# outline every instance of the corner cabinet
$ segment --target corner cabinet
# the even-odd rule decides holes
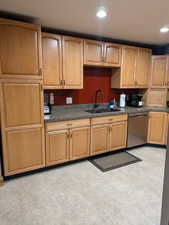
[[[162,56],[158,55],[160,56],[153,56],[152,59],[152,67],[151,76],[150,87],[153,88],[168,88],[169,86],[169,58],[168,56],[160,55]]]
[[[146,106],[155,107],[166,107],[167,95],[167,91],[168,93],[167,89],[156,89],[158,88],[151,89],[151,88],[147,90],[145,94],[145,102]]]
[[[5,19],[0,19],[0,58],[0,78],[14,78],[37,79],[42,79],[42,71],[41,50],[41,29],[40,25],[26,23]]]
[[[88,40],[84,40],[84,65],[99,66],[116,67],[120,67],[121,63],[121,46],[117,44],[100,42],[101,41]]]
[[[0,92],[1,90],[1,127],[3,150],[4,173],[6,177],[7,176],[24,172],[44,167],[45,165],[44,133],[43,118],[43,92],[40,84],[26,81],[10,82],[1,81]]]
[[[150,143],[154,144],[165,145],[166,143],[166,137],[168,129],[168,114],[164,112],[150,112],[149,115],[148,135],[148,139],[147,142]]]
[[[43,85],[45,89],[83,89],[83,40],[78,38],[63,36],[52,34],[46,33],[42,33],[42,40],[43,70],[44,80]]]

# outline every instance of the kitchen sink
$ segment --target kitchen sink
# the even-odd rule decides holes
[[[117,109],[103,108],[99,108],[101,109],[96,109],[86,110],[86,112],[94,114],[96,113],[100,113],[113,112],[120,111],[122,110],[115,108]]]

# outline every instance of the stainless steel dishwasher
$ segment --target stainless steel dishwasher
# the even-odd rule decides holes
[[[128,125],[128,133],[127,144],[127,148],[129,148],[145,144],[147,143],[147,139],[148,123],[148,112],[144,112],[146,113],[137,113],[129,114]]]

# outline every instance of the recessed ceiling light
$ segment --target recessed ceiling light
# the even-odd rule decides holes
[[[165,26],[161,28],[160,31],[160,32],[165,33],[169,31],[169,26]]]
[[[107,15],[107,13],[104,7],[103,7],[99,8],[99,9],[96,14],[97,17],[100,18],[105,18]]]

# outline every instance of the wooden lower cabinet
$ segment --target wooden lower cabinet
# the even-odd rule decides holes
[[[62,163],[65,162],[69,160],[69,137],[68,139],[69,131],[67,130],[61,130],[57,131],[49,132],[46,134],[46,164],[49,165],[53,165],[58,163]]]
[[[107,152],[109,148],[109,139],[110,135],[109,130],[109,125],[107,124],[102,124],[104,125],[100,125],[92,126],[91,131],[91,154],[93,155],[105,152]]]
[[[149,115],[148,136],[148,143],[164,145],[166,144],[166,138],[168,127],[168,114],[164,112],[150,112]]]
[[[46,131],[47,129],[46,136],[46,165],[48,166],[65,162],[71,160],[73,160],[89,156],[90,152],[90,123],[88,119],[83,119],[81,120],[66,121],[62,122],[50,123],[46,125]]]
[[[4,151],[4,170],[6,176],[24,172],[27,171],[40,168],[45,166],[45,160],[44,147],[43,143],[44,135],[43,128],[41,127],[37,128],[33,128],[29,128],[19,129],[15,129],[7,131],[5,135],[6,139],[6,143],[4,145],[6,151]]]
[[[110,126],[110,151],[120,149],[122,149],[126,147],[127,135],[127,121],[122,121],[124,122],[115,123]]]
[[[90,152],[90,127],[84,127],[80,128],[75,128],[70,131],[70,159],[73,160],[89,156]]]

